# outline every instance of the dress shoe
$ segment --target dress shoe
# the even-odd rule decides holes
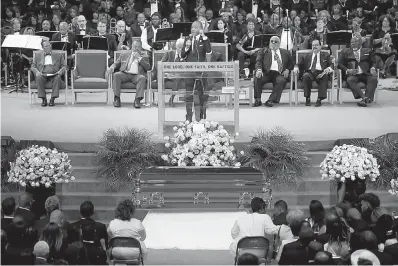
[[[265,102],[265,106],[269,107],[273,107],[274,103],[271,101],[269,100]]]
[[[365,100],[364,98],[366,104],[368,104],[372,103],[372,100],[370,98],[366,97],[365,96]]]
[[[322,104],[321,99],[317,99],[315,106],[316,107],[320,107]]]
[[[140,103],[140,101],[136,100],[134,102],[134,108],[138,109],[141,108]]]
[[[115,96],[113,105],[115,106],[113,107],[121,107],[121,104],[120,97]]]
[[[366,100],[364,99],[360,101],[356,104],[360,107],[367,107]]]
[[[311,106],[311,99],[310,98],[306,98],[306,104],[304,105],[308,106]]]
[[[46,107],[47,105],[47,99],[45,98],[42,99],[42,104],[41,105],[42,107]]]
[[[49,104],[49,106],[53,107],[54,105],[55,107],[55,102],[54,104],[55,98],[51,98]]]
[[[262,105],[262,104],[261,100],[255,100],[254,105],[253,103],[253,107],[258,107]]]

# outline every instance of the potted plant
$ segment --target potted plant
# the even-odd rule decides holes
[[[44,213],[44,203],[47,198],[48,197],[55,194],[55,183],[67,183],[76,179],[75,178],[72,173],[72,168],[67,153],[59,152],[57,150],[35,145],[18,152],[15,162],[10,163],[10,169],[8,173],[8,182],[18,184],[22,187],[26,187],[26,191],[33,194],[35,202],[32,208],[32,211],[39,216]]]

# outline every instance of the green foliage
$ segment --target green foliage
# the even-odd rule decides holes
[[[126,127],[122,129],[109,129],[104,133],[99,145],[99,149],[97,153],[97,159],[96,164],[98,168],[96,173],[98,178],[104,181],[108,188],[116,190],[124,186],[132,186],[134,179],[138,177],[141,172],[146,168],[157,165],[162,161],[160,157],[160,152],[157,148],[155,143],[151,141],[151,134],[146,131],[133,128],[128,128]]]
[[[353,145],[359,146],[368,149],[368,152],[372,154],[376,158],[377,162],[380,166],[379,171],[380,171],[380,175],[375,182],[368,182],[368,186],[378,189],[385,190],[386,188],[390,188],[391,179],[398,179],[398,141],[394,141],[390,139],[385,135],[372,140],[353,140]]]
[[[301,177],[303,176],[306,169],[309,165],[309,159],[306,155],[306,151],[304,144],[296,142],[291,134],[279,127],[269,130],[259,130],[253,137],[251,143],[246,146],[244,150],[244,154],[240,156],[239,160],[243,166],[249,166],[259,170],[264,174],[268,182],[270,182],[272,189],[280,190],[282,188],[289,188],[296,189],[301,181]]]

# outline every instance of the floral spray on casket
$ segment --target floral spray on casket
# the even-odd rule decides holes
[[[217,122],[204,120],[191,122],[180,122],[179,125],[173,128],[174,133],[173,137],[165,136],[165,147],[169,149],[168,154],[161,155],[163,160],[175,166],[197,166],[195,167],[208,166],[220,167],[227,166],[240,166],[240,164],[237,160],[236,152],[233,145],[234,141],[234,137],[231,136],[224,127]]]

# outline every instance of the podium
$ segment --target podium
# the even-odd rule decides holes
[[[239,132],[239,96],[240,92],[239,79],[239,66],[238,61],[232,62],[160,62],[158,64],[157,88],[158,92],[158,126],[159,136],[162,140],[164,135],[171,135],[173,131],[173,127],[186,120],[198,121],[202,119],[215,120],[225,127],[230,134],[234,134]],[[165,98],[174,95],[180,96],[181,104],[173,107],[167,106]],[[225,102],[221,102],[221,96],[228,96],[227,98],[233,99],[226,106]]]

